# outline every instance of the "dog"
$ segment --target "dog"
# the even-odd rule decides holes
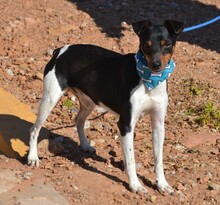
[[[163,146],[165,134],[164,122],[168,103],[167,84],[167,79],[173,70],[175,65],[171,58],[173,53],[177,37],[183,31],[184,25],[182,22],[166,20],[163,25],[152,25],[151,21],[146,20],[137,22],[132,24],[134,32],[138,35],[140,43],[137,54],[131,53],[124,55],[106,49],[98,46],[82,44],[72,45],[66,45],[55,50],[53,56],[45,68],[44,75],[44,81],[43,96],[39,108],[37,119],[30,131],[30,147],[28,155],[28,164],[31,166],[39,166],[39,160],[37,150],[37,144],[39,132],[42,126],[59,99],[67,90],[71,89],[80,102],[80,109],[75,119],[76,128],[79,136],[81,149],[86,152],[94,153],[95,149],[89,144],[84,133],[84,128],[85,120],[97,104],[115,113],[119,116],[118,127],[120,131],[121,137],[120,137],[125,168],[125,171],[128,177],[130,190],[137,193],[147,193],[147,189],[141,184],[137,176],[133,145],[135,125],[140,116],[147,113],[150,114],[151,119],[153,143],[153,150],[155,161],[156,184],[159,192],[172,194],[175,190],[169,185],[164,175],[163,162]]]

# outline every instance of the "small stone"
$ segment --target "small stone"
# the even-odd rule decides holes
[[[6,69],[7,74],[11,76],[14,76],[14,72],[10,69]]]
[[[85,123],[84,128],[86,129],[90,128],[90,121],[86,120]]]
[[[96,145],[95,141],[91,140],[90,142],[90,146],[94,147]]]
[[[30,64],[34,62],[35,61],[34,57],[31,57],[26,59],[26,63]]]
[[[75,99],[77,99],[75,95],[74,94],[71,98],[71,99],[73,102],[77,100]]]
[[[209,182],[208,184],[208,188],[211,190],[215,190],[220,191],[220,185],[213,182]]]
[[[82,30],[84,30],[87,26],[87,22],[84,21],[80,26],[79,28]]]
[[[73,185],[73,189],[75,190],[79,190],[79,188],[77,186]]]
[[[44,76],[42,73],[38,72],[37,71],[36,77],[37,79],[42,80],[43,80]]]
[[[53,50],[52,49],[48,49],[47,52],[48,55],[52,56],[53,54]]]
[[[119,137],[119,135],[115,134],[113,137],[113,139],[117,140]]]
[[[58,42],[62,42],[66,44],[68,37],[64,35],[61,35],[57,38]]]
[[[127,22],[123,21],[121,24],[121,27],[124,29],[129,29],[129,24],[128,26]]]
[[[157,197],[155,195],[151,195],[153,196],[150,196],[150,200],[152,203],[156,201]]]
[[[22,85],[23,84],[25,83],[27,79],[26,76],[19,75],[18,78],[18,79]]]
[[[101,144],[105,143],[105,140],[103,139],[98,139],[98,142]]]
[[[98,113],[105,113],[107,110],[101,107],[97,107],[96,110]]]
[[[52,163],[48,162],[44,167],[44,169],[53,170],[53,174],[54,172],[54,167]],[[49,177],[51,175],[46,176]]]
[[[136,163],[136,169],[139,170],[142,168],[142,163]]]
[[[31,179],[29,178],[34,174],[30,172],[25,172],[23,176],[23,179],[27,180]]]
[[[179,195],[180,197],[180,202],[182,202],[182,204],[185,200],[185,194],[182,192],[181,191]]]
[[[131,198],[129,194],[125,193],[124,192],[123,197],[124,197],[129,200],[131,200]]]
[[[36,19],[35,18],[27,17],[24,19],[27,26],[30,26],[38,24],[37,23]]]
[[[216,141],[216,145],[220,145],[220,138],[217,138]]]

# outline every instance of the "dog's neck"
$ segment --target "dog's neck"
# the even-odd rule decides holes
[[[170,60],[169,61],[164,70],[159,73],[153,73],[149,68],[147,62],[144,57],[142,53],[139,50],[138,52],[135,56],[136,66],[139,77],[140,77],[148,90],[151,90],[155,88],[169,77],[173,71],[175,67],[175,64],[173,60],[172,59]]]

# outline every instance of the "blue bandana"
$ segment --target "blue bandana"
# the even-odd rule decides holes
[[[159,73],[152,73],[147,64],[147,62],[144,57],[142,53],[139,51],[135,56],[136,66],[138,73],[139,76],[143,81],[148,90],[151,90],[155,88],[169,77],[173,71],[175,67],[175,64],[173,60],[171,59],[166,66],[164,70],[163,70]]]

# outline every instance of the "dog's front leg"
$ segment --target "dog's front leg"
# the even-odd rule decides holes
[[[165,135],[165,129],[164,125],[165,117],[165,112],[163,109],[158,112],[154,112],[151,116],[152,127],[153,137],[153,148],[155,161],[155,165],[156,181],[159,192],[163,193],[166,192],[170,194],[174,192],[173,188],[170,186],[166,180],[164,173],[163,162],[163,147]]]
[[[133,144],[134,132],[134,127],[130,128],[130,126],[127,126],[127,127],[123,124],[119,122],[119,127],[121,134],[121,142],[124,159],[124,161],[125,171],[128,176],[129,182],[129,188],[130,188],[132,192],[141,193],[147,193],[147,189],[143,186],[141,184],[139,180],[138,179],[136,172],[136,165],[135,161]]]

